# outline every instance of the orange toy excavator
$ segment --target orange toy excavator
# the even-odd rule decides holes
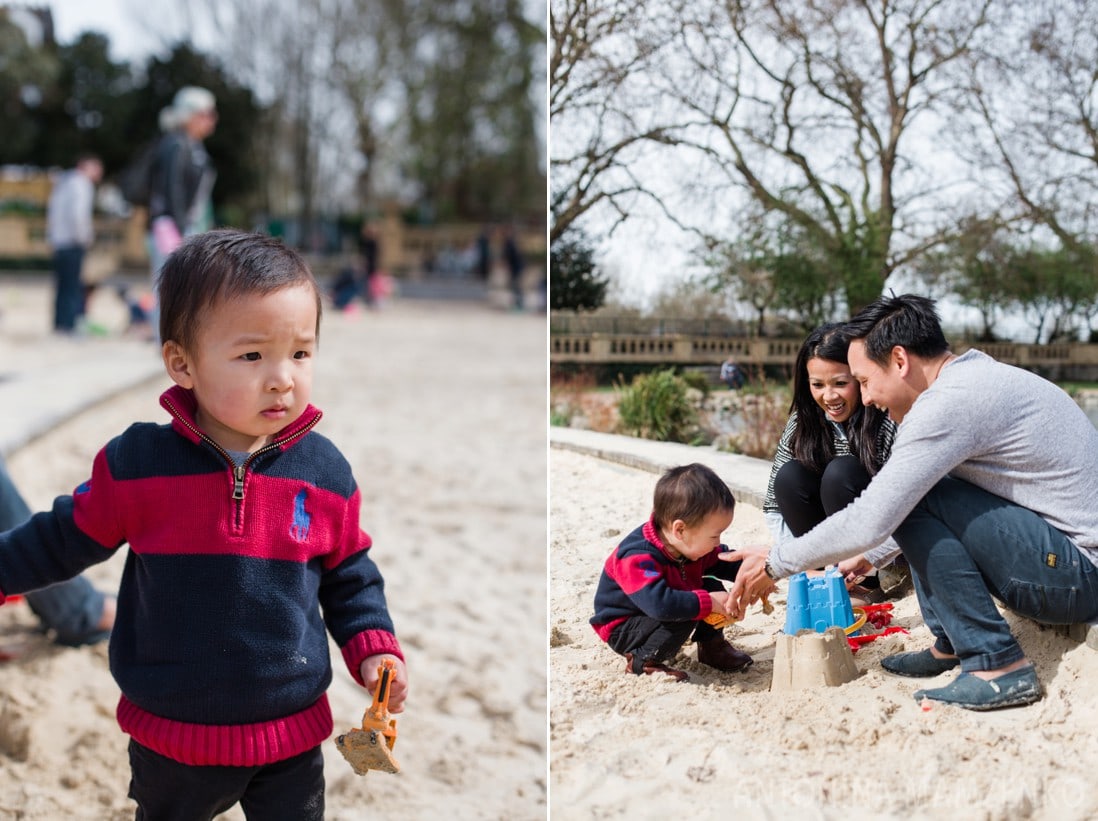
[[[355,728],[336,738],[337,747],[356,773],[363,776],[370,770],[379,770],[392,773],[398,773],[400,768],[392,753],[396,738],[396,721],[390,717],[388,709],[389,691],[395,665],[391,659],[384,659],[378,669],[379,679],[372,704],[364,714],[361,729]]]

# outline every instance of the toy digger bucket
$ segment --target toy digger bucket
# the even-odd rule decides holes
[[[390,718],[388,707],[391,680],[395,665],[391,659],[384,659],[378,669],[379,679],[372,704],[364,715],[361,729],[355,728],[336,738],[336,745],[356,774],[364,775],[370,770],[379,770],[396,774],[400,768],[392,753],[396,738],[396,720]]]

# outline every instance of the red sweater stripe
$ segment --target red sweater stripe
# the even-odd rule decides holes
[[[310,707],[298,713],[268,722],[249,725],[202,725],[176,721],[149,714],[122,695],[117,710],[117,719],[121,728],[140,744],[162,755],[192,766],[255,766],[299,755],[322,743],[332,732],[334,726],[327,696],[323,695]]]
[[[178,555],[225,554],[305,563],[323,549],[326,567],[333,567],[355,551],[370,546],[369,536],[360,530],[351,544],[345,544],[343,531],[345,510],[359,502],[316,487],[303,490],[300,480],[249,474],[243,501],[231,499],[232,475],[227,466],[224,471],[189,477],[185,483],[169,475],[126,481],[126,494],[119,494],[111,518],[104,517],[95,507],[83,503],[86,497],[79,489],[74,497],[76,525],[101,544],[115,546],[125,535],[115,522],[125,520],[131,533],[142,533],[140,552],[147,554]],[[189,524],[184,532],[180,532],[179,519],[162,514],[166,498]],[[293,536],[301,531],[299,519],[303,512],[308,518],[307,539]],[[302,491],[306,496],[299,502],[295,499]],[[342,546],[342,551],[332,551],[332,546]]]

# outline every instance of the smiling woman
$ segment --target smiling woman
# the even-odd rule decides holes
[[[781,438],[770,475],[764,510],[775,539],[780,542],[803,534],[848,504],[861,492],[888,457],[897,426],[882,411],[862,404],[859,388],[847,361],[847,341],[838,322],[820,326],[808,335],[797,356],[793,376],[793,409]],[[878,568],[890,562],[898,552],[890,539],[870,554],[870,561]]]

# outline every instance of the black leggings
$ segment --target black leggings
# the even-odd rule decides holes
[[[267,821],[323,821],[325,787],[322,748],[318,746],[291,758],[261,766],[193,766],[180,763],[156,753],[131,739],[129,745],[131,772],[129,797],[137,802],[135,821],[206,821],[226,811],[238,802],[246,818]]]
[[[775,499],[783,518],[793,535],[798,537],[806,533],[829,516],[850,504],[868,485],[871,477],[854,455],[835,457],[825,468],[822,474],[813,472],[802,463],[794,459],[784,464],[777,473],[774,485]]]

